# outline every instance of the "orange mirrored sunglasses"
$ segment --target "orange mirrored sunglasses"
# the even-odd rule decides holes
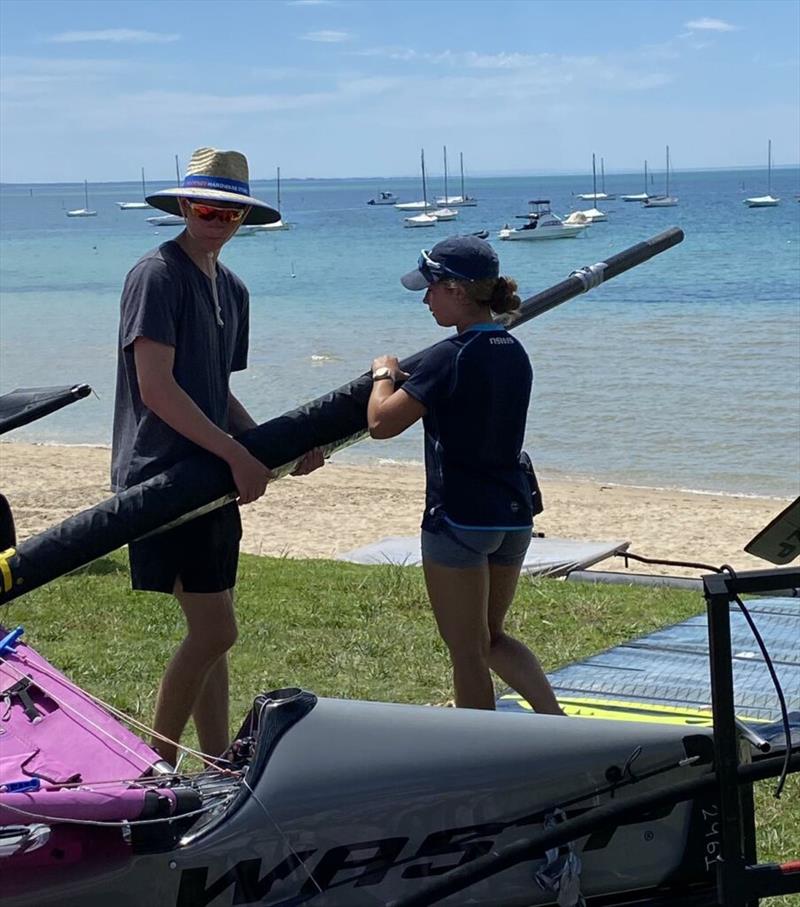
[[[217,219],[226,224],[238,223],[245,215],[245,208],[223,208],[203,203],[186,200],[187,204],[195,216],[204,221],[210,221]]]

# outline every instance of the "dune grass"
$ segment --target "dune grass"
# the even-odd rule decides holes
[[[444,703],[452,696],[448,655],[435,630],[420,569],[386,565],[370,567],[328,561],[261,558],[243,555],[236,594],[240,638],[231,656],[231,710],[236,727],[258,691],[299,685],[322,696],[415,703]],[[27,640],[77,683],[142,721],[149,722],[162,669],[182,636],[183,620],[171,597],[130,591],[126,555],[121,551],[8,605],[2,615],[5,626],[25,625]],[[507,627],[534,649],[547,671],[703,611],[705,603],[697,593],[642,587],[602,586],[523,578]],[[757,786],[760,860],[797,859],[800,840],[800,776],[791,776],[780,802],[773,798],[774,781]],[[800,903],[796,897],[770,901],[786,907]]]

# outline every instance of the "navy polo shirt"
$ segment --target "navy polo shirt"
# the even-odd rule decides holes
[[[532,369],[524,347],[499,324],[478,324],[433,346],[402,388],[425,407],[426,508],[421,527],[436,532],[442,520],[459,529],[520,529],[532,526],[531,497],[526,476],[519,463],[532,384]]]

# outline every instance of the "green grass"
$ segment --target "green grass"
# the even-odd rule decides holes
[[[297,685],[323,696],[415,703],[443,703],[452,696],[447,653],[435,630],[420,569],[389,566],[366,567],[322,560],[269,559],[243,555],[236,594],[240,636],[231,656],[232,716],[237,726],[258,691]],[[149,722],[161,672],[183,633],[183,618],[171,597],[130,591],[125,552],[104,558],[7,606],[2,616],[5,626],[26,625],[26,639],[77,683],[143,721]],[[577,584],[523,578],[507,627],[535,651],[547,671],[703,611],[704,603],[697,594],[680,590]],[[764,782],[756,788],[761,860],[796,859],[800,834],[800,777],[791,776],[780,802],[771,797],[775,782]],[[800,903],[796,897],[770,901],[786,907]]]

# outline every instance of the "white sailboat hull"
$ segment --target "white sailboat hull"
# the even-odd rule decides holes
[[[97,216],[97,212],[92,210],[84,209],[74,209],[76,210],[67,211],[66,214],[67,217],[92,217]]]
[[[432,203],[427,203],[424,201],[414,201],[416,202],[398,203],[393,206],[398,210],[405,211],[420,211],[433,210],[436,206]]]
[[[152,208],[147,202],[118,202],[118,207],[122,210],[142,210]]]
[[[774,207],[780,204],[780,199],[767,194],[766,196],[749,198],[744,200],[744,204],[751,208],[760,207]]]
[[[184,223],[184,219],[180,215],[167,214],[156,216],[146,218],[148,223],[154,226],[177,225],[181,225]]]
[[[621,196],[621,200],[628,202],[645,202],[649,200],[650,196],[646,193],[640,193],[636,194],[632,194],[626,195]]]
[[[644,208],[660,208],[677,206],[679,202],[678,198],[673,196],[666,196],[662,197],[656,197],[648,199],[643,205]]]
[[[459,213],[457,209],[445,208],[438,208],[429,212],[429,215],[441,221],[450,221],[456,219]]]
[[[435,226],[438,222],[437,218],[424,213],[416,216],[404,218],[404,226],[407,228],[418,228]]]

